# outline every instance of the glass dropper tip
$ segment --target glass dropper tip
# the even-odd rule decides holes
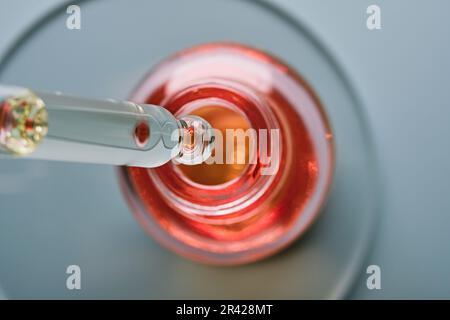
[[[180,151],[179,155],[175,160],[181,164],[192,165],[200,164],[206,160],[211,156],[214,145],[215,136],[214,135],[214,130],[207,121],[200,117],[192,115],[189,115],[180,117],[179,122],[182,132]]]

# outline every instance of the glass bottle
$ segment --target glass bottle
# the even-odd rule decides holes
[[[318,97],[304,79],[278,59],[262,51],[239,44],[213,43],[190,48],[170,57],[155,67],[146,77],[129,99],[136,102],[162,105],[177,116],[196,115],[206,119],[224,138],[216,142],[214,154],[216,163],[205,163],[193,166],[171,163],[155,169],[148,169],[132,167],[120,169],[121,186],[132,212],[147,232],[168,248],[184,256],[204,263],[230,265],[252,262],[276,253],[301,235],[313,223],[325,201],[332,178],[334,161],[333,136],[327,119]],[[234,135],[226,136],[227,128],[234,132],[255,133],[258,142],[251,146],[249,135],[239,141]],[[232,157],[225,149],[224,145],[232,145]]]

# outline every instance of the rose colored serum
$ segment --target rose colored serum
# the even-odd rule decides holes
[[[208,121],[224,137],[222,142],[217,141],[213,155],[219,161],[189,166],[172,162],[155,169],[131,167],[121,169],[122,187],[132,210],[147,232],[163,244],[180,254],[201,262],[226,265],[251,262],[268,256],[285,247],[304,232],[318,214],[325,200],[332,178],[334,156],[331,130],[319,100],[311,88],[297,73],[275,58],[261,51],[235,44],[208,44],[186,50],[162,62],[150,73],[131,97],[131,101],[161,105],[177,116],[197,115]],[[226,134],[227,129],[265,133],[266,151],[257,142],[252,150],[248,139],[238,140]],[[231,160],[242,159],[227,163],[225,145],[231,145],[233,150]]]

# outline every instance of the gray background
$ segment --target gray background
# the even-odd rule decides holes
[[[379,264],[382,269],[382,290],[374,292],[366,289],[363,268],[351,297],[358,298],[448,298],[450,287],[450,218],[449,214],[450,202],[448,197],[450,161],[447,139],[450,135],[448,123],[450,119],[449,60],[450,47],[448,41],[450,21],[447,17],[450,7],[450,2],[444,0],[424,1],[312,1],[279,0],[274,2],[286,9],[308,26],[327,46],[351,79],[356,89],[364,101],[377,146],[383,172],[385,195],[383,218],[367,264]],[[31,22],[61,1],[57,0],[15,1],[0,0],[0,55]],[[367,31],[365,24],[365,9],[374,2],[382,7],[382,31]]]

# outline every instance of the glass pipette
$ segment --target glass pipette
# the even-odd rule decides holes
[[[58,93],[36,92],[25,88],[5,86],[0,85],[0,158],[21,157],[39,159],[147,167],[155,167],[163,165],[172,159],[184,164],[199,164],[211,155],[214,139],[214,134],[210,124],[200,117],[188,115],[177,119],[163,107],[159,106],[112,100],[98,100],[69,96]]]

